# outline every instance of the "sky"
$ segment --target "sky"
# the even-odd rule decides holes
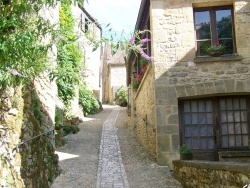
[[[88,2],[85,1],[84,6],[87,11],[93,18],[97,19],[99,23],[103,29],[103,36],[109,38],[111,34],[112,34],[114,38],[119,38],[121,35],[129,38],[135,27],[141,1],[142,0],[88,0]],[[112,29],[112,33],[108,32],[109,29]],[[106,29],[105,27],[109,24],[110,24]],[[124,34],[121,33],[124,32]]]

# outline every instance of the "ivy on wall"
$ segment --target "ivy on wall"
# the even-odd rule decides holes
[[[76,41],[77,37],[73,32],[74,22],[73,16],[71,10],[71,5],[68,3],[61,3],[59,15],[60,23],[60,38],[63,38],[57,43],[58,53],[58,57],[56,73],[57,78],[56,81],[58,88],[58,94],[65,104],[67,105],[71,99],[75,96],[76,87],[80,81],[80,77],[79,73],[82,68],[81,64],[82,54],[78,46]]]

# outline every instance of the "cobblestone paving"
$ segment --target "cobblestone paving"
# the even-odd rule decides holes
[[[132,129],[128,124],[128,117],[125,108],[115,106],[103,105],[104,109],[101,113],[93,115],[87,117],[85,122],[79,125],[80,131],[76,134],[66,136],[67,144],[57,149],[57,151],[65,154],[65,159],[60,160],[59,164],[62,169],[62,173],[54,182],[50,188],[137,188],[181,188],[181,185],[172,176],[168,168],[160,166],[155,162],[141,146],[133,136]]]
[[[126,173],[124,167],[122,163],[121,153],[119,143],[119,141],[117,137],[115,127],[115,123],[119,114],[119,110],[113,110],[113,111],[108,118],[104,124],[103,123],[102,138],[100,148],[99,163],[98,167],[97,184],[97,188],[129,188],[129,185],[127,179]]]

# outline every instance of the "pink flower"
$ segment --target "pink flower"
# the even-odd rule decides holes
[[[145,38],[141,40],[141,43],[144,44],[148,42],[149,41],[151,40],[147,38]]]
[[[130,44],[134,44],[135,42],[135,38],[133,37],[128,41]]]
[[[141,56],[145,58],[145,59],[149,61],[153,61],[153,57],[151,55],[151,57],[144,53],[146,52],[142,51],[144,50],[140,51]]]

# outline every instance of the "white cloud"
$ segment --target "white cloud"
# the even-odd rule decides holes
[[[120,33],[123,31],[126,33],[131,33],[134,29],[136,22],[141,1],[142,0],[90,0],[89,1],[85,3],[85,9],[89,12],[92,17],[96,18],[103,28],[108,24],[110,23],[110,29],[111,27],[113,31]],[[105,33],[105,28],[104,31]]]

